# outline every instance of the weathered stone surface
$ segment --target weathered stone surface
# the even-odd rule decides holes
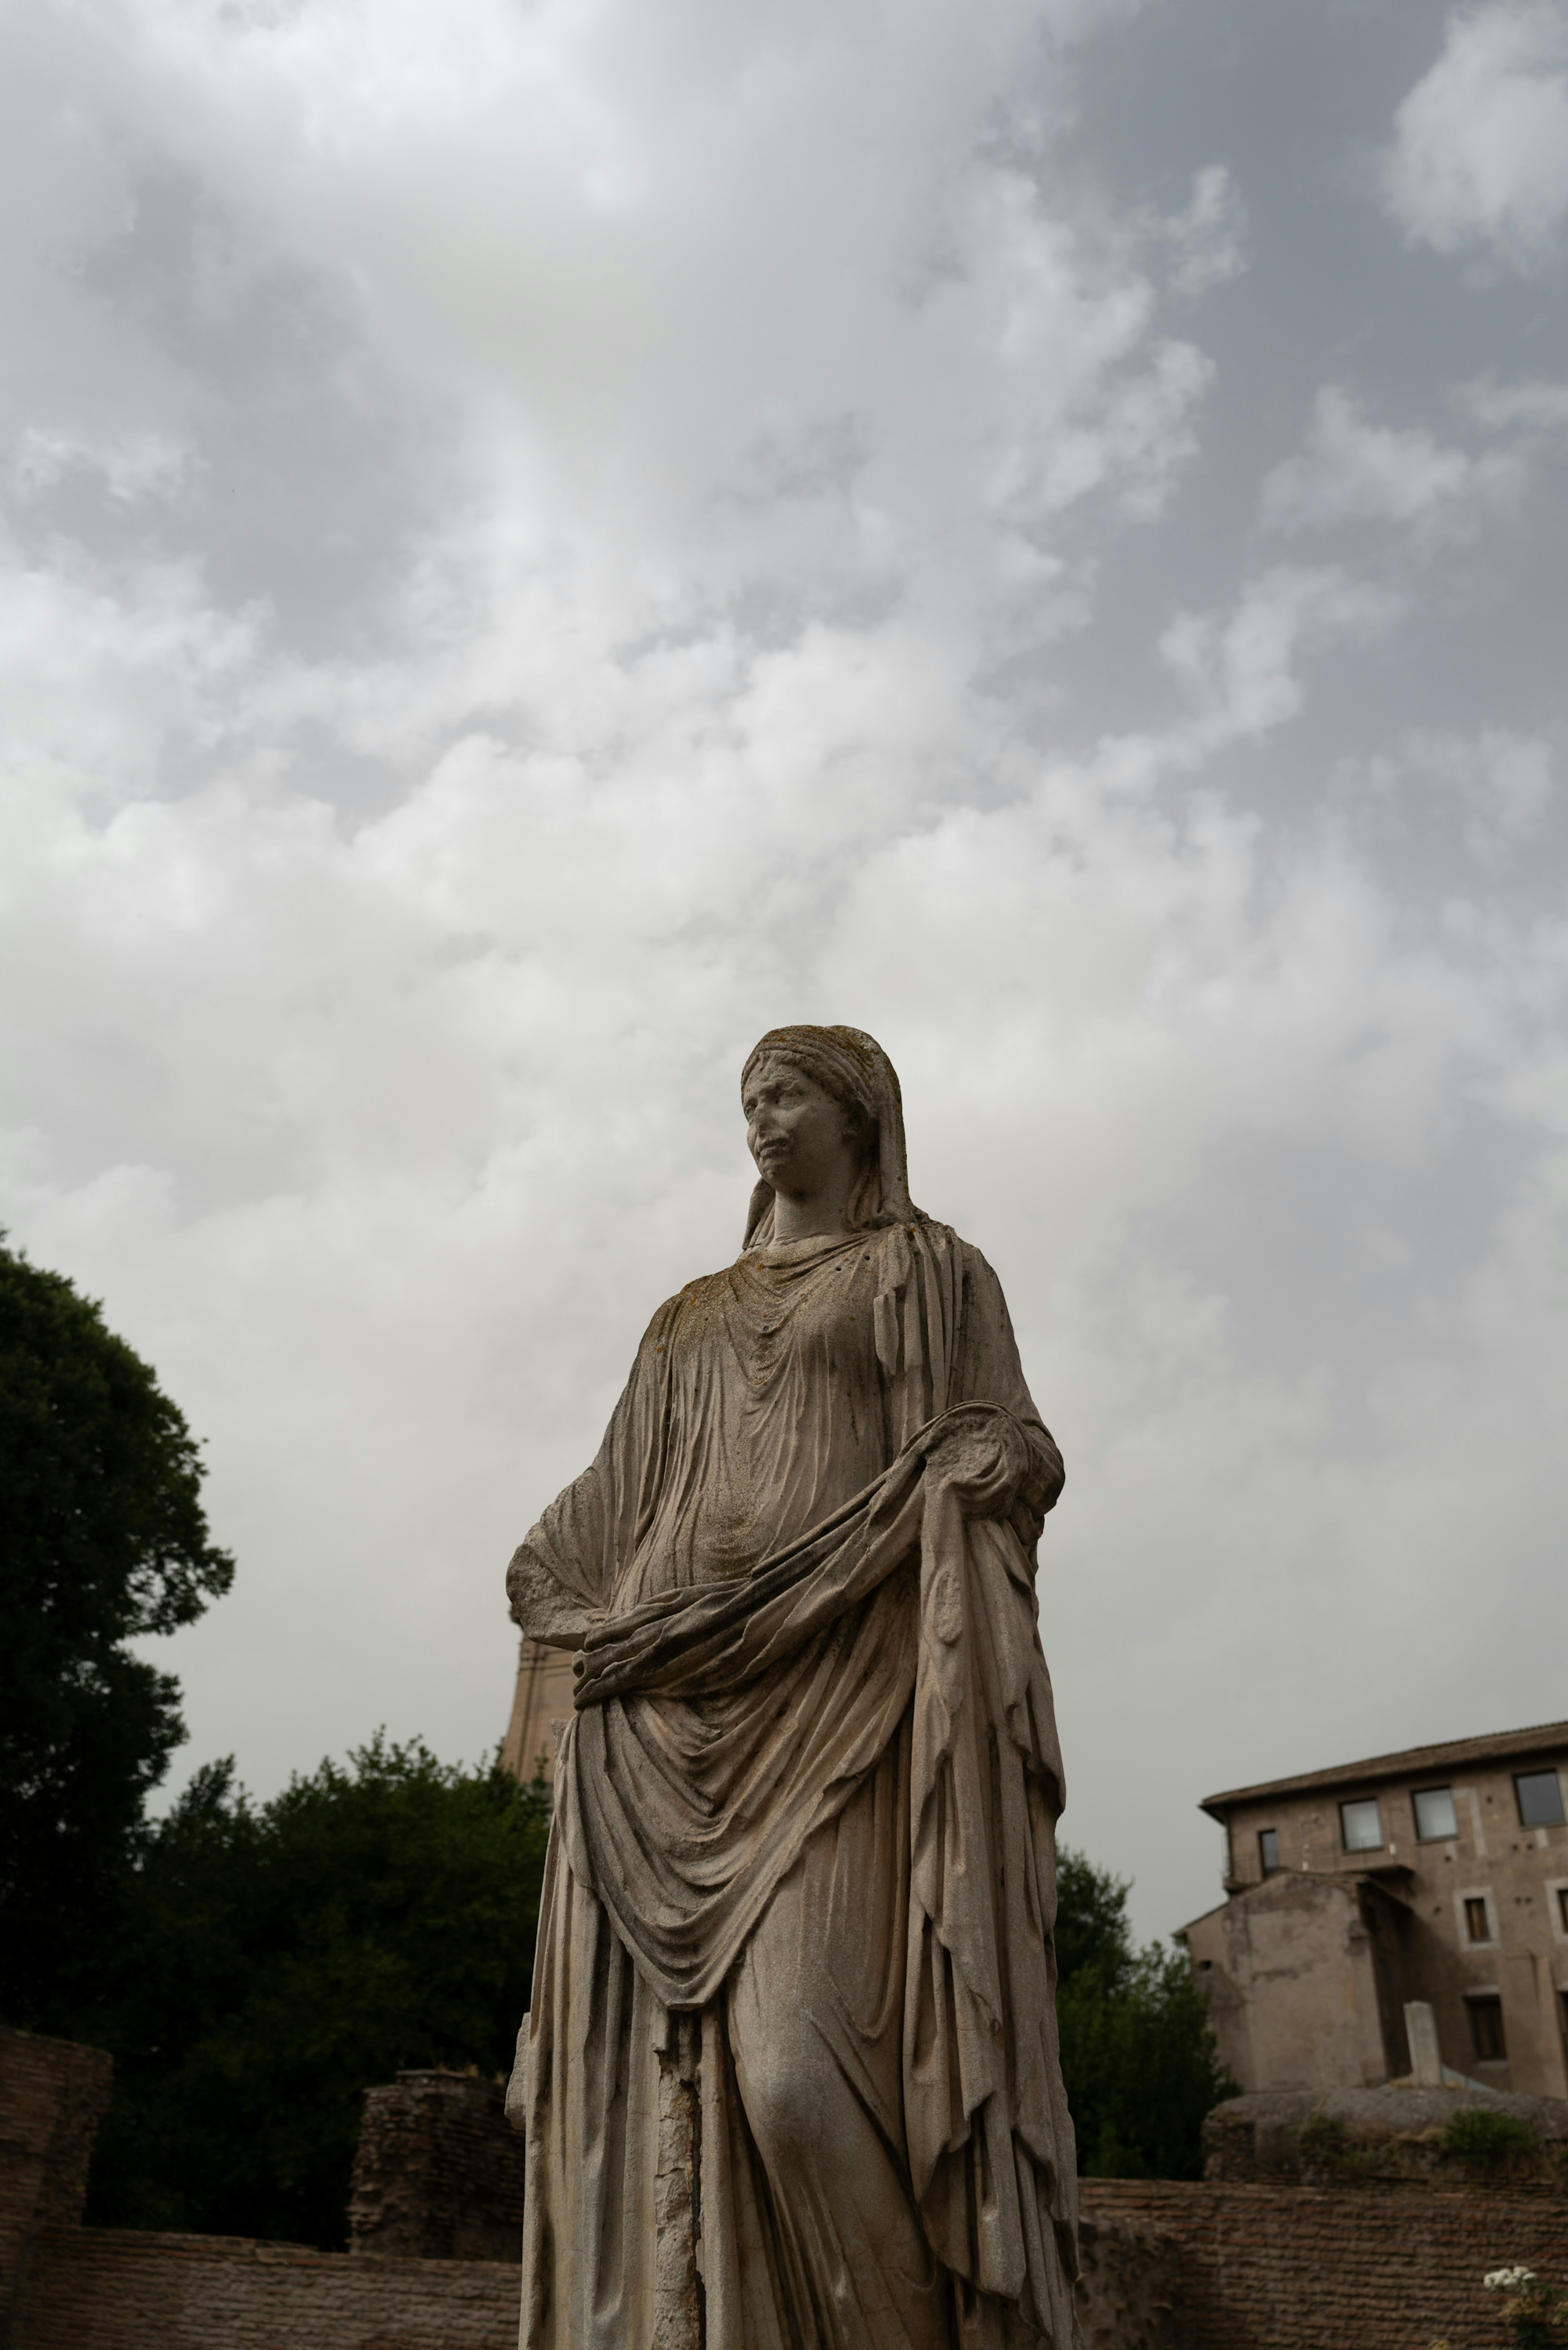
[[[352,2252],[422,2259],[517,2262],[521,2256],[524,2191],[524,2144],[506,2123],[501,2084],[438,2069],[400,2072],[396,2083],[367,2091],[348,2209]]]
[[[700,2053],[694,2018],[674,2018],[673,2049],[659,2055],[659,2164],[654,2183],[655,2266],[651,2350],[704,2350],[700,2227],[701,2200],[698,2069]]]
[[[555,1755],[553,1825],[522,2085],[528,2157],[524,2291],[525,2350],[739,2350],[793,2342],[951,2350],[960,2336],[1023,2350],[1074,2350],[1074,2147],[1057,2060],[1049,1933],[1062,1773],[1036,1611],[1034,1544],[1062,1482],[1061,1458],[1028,1393],[999,1283],[978,1252],[909,1201],[897,1076],[875,1041],[849,1028],[771,1031],[746,1065],[742,1093],[758,1175],[740,1258],[668,1300],[652,1319],[597,1456],[518,1545],[507,1580],[524,1640],[574,1652],[573,1712]]]

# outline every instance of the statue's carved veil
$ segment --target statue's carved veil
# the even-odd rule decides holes
[[[875,1136],[874,1147],[846,1206],[846,1222],[852,1232],[926,1221],[909,1199],[901,1091],[897,1073],[887,1053],[867,1033],[850,1026],[795,1024],[767,1031],[749,1055],[742,1074],[742,1087],[758,1059],[766,1054],[789,1062],[827,1093],[862,1114]],[[760,1179],[752,1191],[743,1244],[745,1250],[766,1246],[773,1239],[774,1188]]]

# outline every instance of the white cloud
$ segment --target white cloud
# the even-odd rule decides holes
[[[1461,792],[1471,811],[1471,838],[1479,852],[1490,856],[1499,847],[1516,848],[1541,834],[1555,791],[1553,746],[1546,739],[1500,730],[1490,730],[1475,742],[1451,737],[1423,738],[1413,747],[1416,764],[1449,781]]]
[[[114,499],[128,505],[164,494],[180,484],[191,467],[191,450],[160,432],[132,432],[98,444],[66,432],[27,428],[20,436],[12,471],[17,492],[25,499],[35,497],[78,468],[99,473]]]
[[[487,426],[513,442],[541,516],[613,512],[616,532],[686,526],[714,491],[753,503],[761,452],[821,444],[825,432],[861,455],[844,481],[817,484],[815,532],[826,567],[919,558],[920,540],[958,530],[977,504],[1030,528],[1064,495],[1167,463],[1158,450],[1126,442],[1069,477],[1042,463],[1042,446],[1066,420],[1085,438],[1107,374],[1146,375],[1151,288],[1135,275],[1086,267],[1071,226],[1044,203],[1032,170],[1064,65],[1029,0],[992,0],[959,17],[925,5],[891,26],[875,7],[785,9],[757,0],[727,15],[696,0],[663,13],[657,39],[634,9],[515,8],[475,0],[438,36],[424,8],[336,0],[281,16],[150,8],[139,26],[163,75],[173,137],[192,168],[311,255],[352,271],[402,366],[487,407]],[[1156,398],[1147,421],[1187,453],[1186,416]]]
[[[1300,651],[1347,637],[1363,640],[1386,629],[1399,616],[1400,601],[1392,592],[1355,579],[1337,567],[1301,568],[1279,566],[1251,580],[1233,614],[1181,613],[1160,639],[1160,658],[1182,685],[1194,710],[1193,720],[1171,737],[1171,748],[1190,763],[1238,740],[1261,736],[1297,714],[1303,694],[1295,660]]]
[[[1535,380],[1511,383],[1501,382],[1493,376],[1485,376],[1458,389],[1455,404],[1483,431],[1547,435],[1568,429],[1568,385]]]
[[[1161,231],[1171,255],[1169,283],[1173,294],[1192,300],[1241,276],[1249,265],[1249,224],[1246,205],[1228,168],[1221,164],[1210,164],[1194,174],[1188,207],[1161,224]]]
[[[1553,743],[1545,736],[1491,727],[1476,735],[1416,730],[1393,751],[1358,767],[1353,761],[1345,771],[1345,781],[1359,782],[1376,794],[1404,793],[1445,796],[1462,812],[1463,837],[1468,850],[1483,868],[1496,869],[1506,865],[1544,832],[1555,799],[1557,759]]]
[[[1488,250],[1521,270],[1544,269],[1557,256],[1568,199],[1568,17],[1559,0],[1503,0],[1451,16],[1443,53],[1397,109],[1394,139],[1384,162],[1383,185],[1388,209],[1407,237],[1448,255]]]
[[[1294,534],[1364,522],[1386,522],[1407,526],[1417,545],[1428,548],[1475,534],[1488,517],[1517,500],[1526,479],[1523,463],[1514,452],[1489,450],[1476,455],[1440,442],[1426,429],[1397,429],[1373,424],[1349,393],[1331,385],[1319,390],[1303,449],[1271,471],[1262,484],[1262,516],[1266,529]]]

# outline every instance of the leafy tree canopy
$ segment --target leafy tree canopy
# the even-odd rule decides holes
[[[105,1913],[149,1790],[159,1783],[183,1732],[177,1682],[129,1651],[130,1639],[191,1623],[233,1581],[233,1561],[208,1541],[197,1447],[178,1408],[159,1389],[154,1374],[67,1280],[0,1244],[0,2014],[21,2023],[44,2022],[86,1932]]]
[[[75,2018],[78,2033],[114,2051],[116,2097],[95,2159],[88,2217],[94,2223],[228,2233],[341,2246],[364,2089],[414,2065],[507,2073],[528,1995],[548,1814],[542,1794],[496,1769],[442,1766],[421,1744],[389,1745],[379,1737],[340,1767],[330,1762],[259,1807],[234,1785],[231,1763],[202,1769],[167,1817],[147,1832],[114,1942],[100,1954],[100,1979]]]
[[[1088,2177],[1200,2177],[1202,2165],[1200,2130],[1207,2111],[1238,2086],[1220,2064],[1212,2030],[1183,1951],[1154,1944],[1137,1950],[1127,1916],[1127,1884],[1064,1847],[1059,1855],[1057,2012],[1064,2076],[1075,2131],[1080,2174]]]

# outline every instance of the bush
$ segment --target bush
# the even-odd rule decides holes
[[[88,2217],[95,2223],[290,2239],[331,2248],[344,2241],[349,2178],[365,2089],[414,2065],[505,2074],[528,1995],[547,1819],[543,1795],[494,1769],[442,1766],[422,1745],[389,1746],[379,1737],[342,1767],[329,1762],[260,1807],[234,1786],[229,1763],[201,1770],[165,1821],[146,1832],[116,1933],[100,1946],[98,1988],[73,2017],[75,2033],[114,2051],[117,2089],[93,2170]]]
[[[1536,2135],[1526,2121],[1504,2111],[1481,2107],[1463,2107],[1449,2116],[1443,2130],[1443,2149],[1446,2155],[1482,2167],[1496,2168],[1519,2156],[1534,2153],[1539,2146]]]
[[[1298,2135],[1298,2147],[1304,2160],[1314,2168],[1355,2174],[1366,2162],[1365,2149],[1356,2144],[1345,2122],[1319,2109],[1309,2114]]]

